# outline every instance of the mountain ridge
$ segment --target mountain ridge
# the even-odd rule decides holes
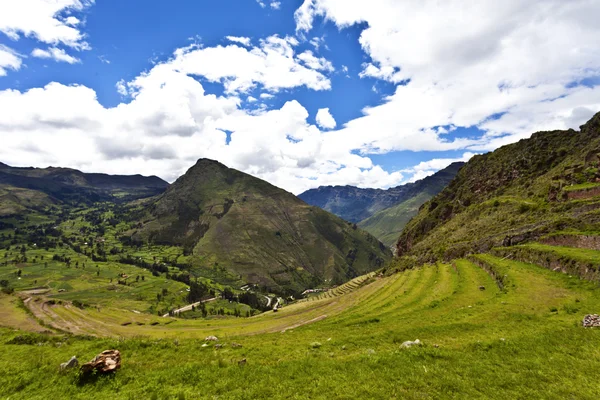
[[[510,246],[535,240],[549,234],[567,229],[574,232],[596,230],[600,228],[600,219],[595,211],[600,207],[600,202],[594,198],[600,187],[600,112],[578,130],[536,132],[528,139],[504,146],[490,153],[474,156],[459,172],[452,182],[442,191],[421,207],[419,214],[408,223],[397,242],[396,249],[398,255],[412,257],[423,262],[460,257],[473,252],[485,252],[497,247]]]
[[[273,290],[297,293],[303,290],[329,281],[338,283],[383,266],[391,258],[391,253],[374,237],[342,219],[316,207],[310,206],[296,196],[267,182],[209,159],[201,159],[150,204],[142,226],[131,234],[133,240],[184,246],[186,252],[194,256],[197,264],[207,267],[221,266],[233,271],[249,283],[267,286]]]

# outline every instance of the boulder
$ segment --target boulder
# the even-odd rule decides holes
[[[583,326],[586,327],[600,327],[600,316],[597,314],[588,314],[590,315],[586,315],[583,319]]]
[[[218,341],[218,338],[215,336],[211,336],[213,335],[207,337],[206,336],[205,341]]]
[[[115,371],[121,367],[121,356],[119,350],[105,350],[89,362],[81,366],[81,371],[85,374],[95,371],[99,373],[107,373]]]
[[[409,348],[415,346],[421,346],[422,344],[420,340],[418,339],[414,340],[416,341],[406,341],[402,343],[400,347],[403,348]]]
[[[80,364],[79,363],[75,355],[67,362],[63,363],[60,364],[60,370],[62,371],[76,367]]]

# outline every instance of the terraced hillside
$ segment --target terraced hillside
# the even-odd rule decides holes
[[[0,298],[4,306],[2,324],[31,330],[36,320],[44,323],[44,329],[105,336],[97,339],[30,334],[5,329],[0,331],[4,345],[0,346],[0,397],[35,398],[40,393],[57,397],[82,398],[101,395],[119,398],[204,398],[216,396],[230,399],[263,398],[474,398],[562,398],[595,399],[600,393],[597,382],[600,377],[600,330],[582,328],[582,316],[600,310],[600,290],[597,283],[521,261],[525,257],[515,253],[510,256],[483,254],[445,264],[424,266],[388,276],[369,276],[343,286],[333,295],[298,303],[251,318],[195,321],[138,314],[115,308],[94,309],[44,303],[43,296],[30,295],[25,307],[11,307],[7,297]],[[73,373],[57,374],[57,365],[75,354],[86,360],[105,348],[121,349],[125,366],[114,376],[81,382]],[[557,252],[563,257],[578,248],[544,245],[549,254]],[[423,345],[402,349],[402,342],[419,338]],[[218,335],[220,348],[203,339],[207,335]],[[590,261],[600,256],[600,251],[589,249],[584,252]]]
[[[443,259],[451,259],[464,256],[470,253],[486,252],[495,247],[523,244],[566,231],[570,233],[600,232],[600,112],[577,131],[571,130],[534,133],[531,138],[498,149],[494,152],[473,157],[459,172],[456,178],[443,191],[421,207],[419,214],[411,220],[401,234],[396,246],[398,255],[405,256],[405,265]]]

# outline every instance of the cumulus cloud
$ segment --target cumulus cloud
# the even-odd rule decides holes
[[[169,63],[172,67],[188,74],[201,76],[212,82],[219,82],[223,84],[227,93],[245,92],[254,88],[259,85],[269,91],[275,91],[303,86],[313,90],[329,90],[331,86],[330,79],[323,73],[331,71],[329,61],[302,53],[298,56],[294,51],[299,42],[293,37],[281,37],[274,35],[260,40],[259,45],[251,48],[240,47],[234,44],[226,46],[220,46],[203,48],[195,45],[180,49],[174,53],[174,57]]]
[[[420,163],[410,168],[405,169],[399,172],[411,175],[407,182],[413,182],[434,174],[436,172],[447,167],[454,162],[468,162],[476,153],[466,152],[461,157],[455,158],[440,158],[434,159]]]
[[[592,15],[600,15],[600,3],[584,0],[567,2],[556,0],[523,2],[518,0],[465,2],[461,1],[412,1],[376,0],[367,3],[359,0],[305,0],[295,13],[297,31],[302,35],[311,30],[316,17],[322,17],[333,22],[341,29],[359,23],[366,23],[358,42],[371,60],[364,64],[360,77],[384,80],[397,85],[395,92],[384,99],[384,104],[363,110],[365,116],[349,122],[339,133],[340,142],[364,152],[384,153],[396,150],[453,150],[467,148],[475,150],[490,150],[500,145],[516,141],[538,130],[578,127],[593,111],[600,111],[600,88],[577,85],[582,79],[600,76],[600,45],[596,39],[600,34],[600,26]],[[480,138],[447,140],[435,127],[450,125],[461,127],[476,126],[488,132]]]
[[[537,130],[576,127],[600,109],[600,88],[577,84],[586,78],[600,75],[599,27],[596,20],[600,4],[586,0],[521,2],[516,0],[501,2],[484,1],[466,4],[461,1],[398,2],[391,0],[307,0],[295,13],[299,36],[307,35],[317,17],[325,17],[341,29],[359,23],[366,27],[358,40],[365,53],[361,79],[394,84],[396,89],[378,105],[365,109],[363,115],[335,130],[336,124],[328,109],[320,109],[313,124],[305,107],[294,99],[269,109],[260,101],[269,100],[279,92],[301,87],[314,91],[331,90],[330,74],[335,70],[330,61],[310,51],[294,37],[271,36],[243,46],[238,40],[225,46],[201,47],[196,44],[176,50],[170,59],[156,65],[129,82],[119,80],[115,89],[129,100],[111,108],[99,104],[94,90],[80,85],[68,86],[56,83],[24,91],[0,90],[1,161],[17,165],[65,165],[89,171],[155,174],[172,181],[201,157],[211,157],[296,193],[321,185],[353,184],[362,187],[392,187],[406,181],[420,179],[457,160],[467,160],[473,153],[490,150],[528,135]],[[427,151],[459,150],[465,154],[457,159],[437,158],[401,171],[389,172],[372,162],[368,155],[398,150]],[[10,58],[0,50],[0,72],[20,68],[21,57]],[[462,137],[448,133],[456,128],[476,126],[485,133],[479,137]],[[206,94],[202,81],[223,84],[223,96]],[[80,22],[56,19],[69,29],[79,28]],[[57,38],[48,47],[71,46]],[[12,32],[18,37],[27,33],[22,29]],[[82,36],[74,42],[83,47]],[[70,0],[61,0],[62,4],[76,4]]]
[[[279,1],[271,1],[270,6],[272,9],[279,10],[281,6],[281,2]]]
[[[52,47],[47,50],[43,50],[38,48],[34,49],[31,54],[33,57],[47,59],[53,59],[58,62],[65,62],[71,64],[80,62],[80,60],[74,57],[67,54],[65,50],[54,47]]]
[[[311,50],[306,50],[297,56],[298,59],[302,61],[303,64],[310,68],[314,70],[320,70],[329,72],[333,72],[335,69],[332,63],[326,59],[322,57],[315,57]]]
[[[0,76],[6,76],[8,68],[15,71],[20,69],[22,64],[22,59],[20,55],[16,52],[8,47],[0,44]]]
[[[251,39],[247,37],[246,37],[226,36],[226,39],[232,42],[239,43],[245,46],[250,46],[251,42]]]
[[[316,122],[319,127],[327,129],[332,129],[336,127],[336,122],[334,118],[331,114],[329,110],[329,108],[321,108],[323,109],[319,109],[316,115]]]
[[[95,0],[59,0],[55,1],[39,0],[5,0],[0,3],[0,31],[13,40],[17,40],[22,36],[33,38],[41,42],[53,45],[60,44],[77,49],[89,49],[89,44],[85,41],[84,34],[79,30],[80,20],[71,15],[65,18],[60,17],[61,13],[68,12],[80,12],[93,4]]]

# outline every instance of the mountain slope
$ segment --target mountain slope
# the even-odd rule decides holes
[[[376,213],[372,216],[358,223],[358,226],[370,233],[383,242],[386,246],[391,247],[396,243],[401,232],[406,225],[418,212],[421,205],[433,197],[440,190],[426,190],[394,206],[387,208]]]
[[[600,112],[581,128],[580,132],[572,130],[534,133],[530,138],[498,149],[494,152],[473,157],[459,172],[449,186],[422,207],[418,215],[406,226],[397,244],[397,254],[415,257],[420,261],[429,261],[441,258],[453,258],[473,252],[482,252],[498,246],[508,246],[534,240],[557,231],[596,231],[600,229],[600,172],[598,167],[600,160]]]
[[[18,212],[26,209],[41,208],[62,202],[74,203],[81,202],[89,203],[96,201],[119,200],[128,200],[153,196],[161,193],[168,187],[168,183],[156,176],[146,177],[139,175],[126,176],[91,173],[84,173],[75,169],[50,167],[46,168],[25,168],[11,167],[0,162],[0,192],[3,197],[2,204],[4,209]]]
[[[390,247],[397,241],[399,234],[407,222],[417,214],[419,208],[423,203],[442,190],[455,176],[464,163],[457,162],[434,174],[421,180],[385,190],[379,189],[362,189],[351,186],[333,186],[321,187],[304,192],[299,197],[308,203],[324,209],[352,222],[358,222],[359,226],[375,236],[385,244]]]
[[[464,163],[457,162],[431,176],[425,178],[421,180],[385,190],[381,189],[363,189],[352,186],[324,186],[306,191],[298,196],[307,203],[321,208],[337,215],[346,220],[357,223],[370,217],[380,211],[397,205],[423,192],[436,194],[441,190],[453,179],[457,172]]]
[[[227,167],[215,161],[201,159],[151,205],[143,226],[132,235],[134,240],[146,240],[156,243],[181,245],[196,256],[196,263],[206,266],[224,267],[238,274],[247,282],[263,285],[280,292],[297,292],[321,284],[339,283],[382,266],[392,255],[378,240],[351,224],[316,207],[311,207],[295,196],[264,181]]]

